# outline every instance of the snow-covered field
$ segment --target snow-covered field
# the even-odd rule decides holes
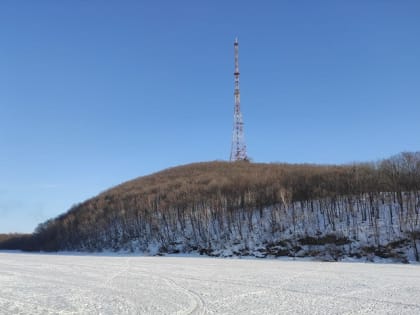
[[[0,314],[7,314],[420,314],[420,265],[345,263],[329,263],[302,261],[225,259],[180,257],[86,256],[29,254],[0,252]]]

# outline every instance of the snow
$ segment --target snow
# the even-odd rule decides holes
[[[96,255],[55,255],[0,252],[0,314],[420,314],[420,265],[356,263],[351,262],[331,263],[322,262],[258,259],[235,259],[180,257],[155,257]]]
[[[261,208],[237,208],[224,205],[200,203],[192,208],[173,209],[159,208],[140,217],[128,215],[129,211],[123,209],[114,216],[96,218],[97,223],[88,228],[73,216],[69,224],[52,220],[52,230],[45,235],[46,239],[53,238],[61,249],[90,252],[101,251],[123,251],[153,255],[187,253],[198,253],[210,256],[237,257],[243,256],[266,257],[315,257],[321,260],[339,261],[360,257],[370,261],[384,258],[398,262],[409,263],[419,261],[420,243],[420,192],[380,192],[355,195],[328,197],[321,199],[281,203]]]

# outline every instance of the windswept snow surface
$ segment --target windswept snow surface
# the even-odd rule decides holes
[[[173,257],[95,256],[48,255],[13,253],[0,253],[0,314],[7,314],[420,314],[420,265],[310,262],[306,261],[221,259],[211,258]]]

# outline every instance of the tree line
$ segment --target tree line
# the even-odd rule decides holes
[[[0,249],[11,242],[18,248],[49,251],[66,250],[77,250],[94,251],[106,249],[150,250],[157,247],[160,251],[181,250],[205,250],[240,243],[246,246],[260,242],[270,243],[284,239],[300,239],[334,233],[354,240],[366,237],[366,243],[378,246],[385,240],[390,241],[419,234],[420,184],[420,152],[406,152],[378,162],[341,165],[288,164],[280,163],[265,164],[242,162],[217,162],[197,163],[173,168],[121,184],[73,207],[64,214],[40,224],[31,236],[0,242]]]

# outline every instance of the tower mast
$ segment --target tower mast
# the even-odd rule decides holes
[[[230,161],[248,160],[246,146],[244,136],[244,125],[240,105],[240,99],[239,76],[240,75],[239,68],[239,45],[238,40],[236,37],[234,44],[235,67],[234,76],[234,97],[235,101],[234,108],[234,119],[233,130],[232,143],[231,148]]]

